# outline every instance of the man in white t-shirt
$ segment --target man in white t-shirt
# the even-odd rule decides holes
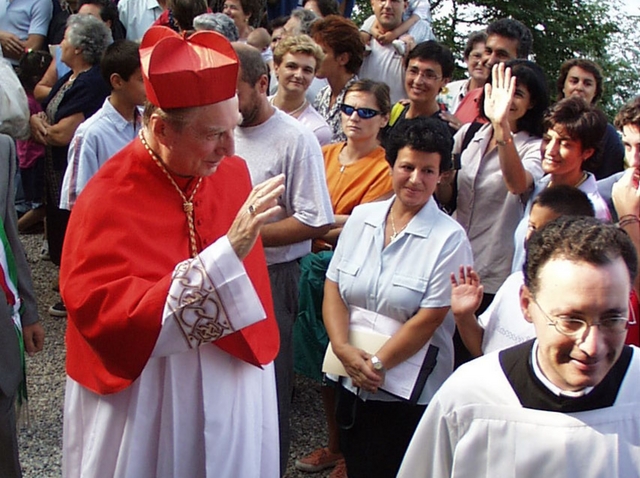
[[[240,71],[237,88],[242,122],[235,132],[236,154],[246,160],[253,184],[257,184],[280,173],[285,175],[285,195],[280,198],[281,214],[275,221],[264,226],[261,233],[270,277],[276,318],[280,332],[280,350],[275,362],[280,428],[281,475],[285,473],[289,447],[289,413],[293,384],[293,357],[292,334],[293,323],[297,313],[299,268],[298,259],[311,252],[311,240],[326,234],[334,220],[330,198],[326,183],[322,153],[319,143],[311,131],[303,126],[295,119],[271,105],[267,97],[268,71],[258,49],[237,42],[234,46],[240,62]]]
[[[406,96],[404,88],[404,70],[403,57],[391,43],[383,45],[377,40],[372,38],[369,44],[371,49],[370,54],[366,56],[359,73],[360,79],[370,79],[386,83],[390,88],[391,104],[395,103]],[[384,30],[390,31],[402,24],[402,16],[408,4],[406,0],[371,0],[372,8],[378,22]]]

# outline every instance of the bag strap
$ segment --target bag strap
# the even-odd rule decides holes
[[[403,104],[399,102],[395,104],[394,104],[391,110],[391,112],[389,122],[389,126],[393,126],[398,120],[401,116],[406,106],[406,105]]]

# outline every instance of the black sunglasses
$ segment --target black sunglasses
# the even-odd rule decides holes
[[[361,119],[368,119],[372,118],[381,113],[381,112],[373,109],[367,108],[356,108],[353,106],[343,103],[339,105],[341,112],[349,116],[353,114],[354,110]]]

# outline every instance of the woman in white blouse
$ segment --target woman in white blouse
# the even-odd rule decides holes
[[[450,274],[471,257],[470,247],[462,228],[438,208],[432,196],[442,172],[451,168],[451,140],[445,124],[438,120],[423,117],[405,121],[394,134],[387,150],[387,159],[393,164],[392,179],[395,195],[389,200],[357,206],[345,225],[327,273],[323,311],[324,320],[333,350],[349,376],[341,379],[338,391],[337,419],[340,426],[340,446],[345,458],[348,477],[395,477],[410,438],[430,398],[452,371],[453,357],[452,337],[454,326],[450,311]],[[363,318],[368,322],[367,329],[391,337],[379,348],[368,352],[349,343],[349,329]],[[420,374],[417,380],[410,381],[407,393],[399,392],[402,383],[400,369],[415,361]]]

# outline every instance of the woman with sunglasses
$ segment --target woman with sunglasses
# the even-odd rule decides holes
[[[454,320],[449,311],[451,290],[450,275],[462,264],[472,259],[470,246],[462,227],[439,209],[432,197],[441,173],[451,168],[452,140],[446,125],[438,119],[420,117],[401,122],[388,141],[387,158],[391,164],[394,196],[388,200],[357,206],[345,225],[327,272],[324,291],[323,314],[332,349],[347,374],[339,379],[336,416],[340,430],[340,446],[345,458],[348,477],[395,477],[407,446],[424,410],[435,392],[452,372]],[[361,329],[387,337],[383,345],[360,348],[353,344],[354,330]]]
[[[336,221],[332,229],[323,239],[334,246],[343,226],[354,207],[360,204],[389,196],[391,192],[391,182],[389,176],[389,165],[385,158],[385,152],[379,142],[380,131],[387,125],[389,119],[390,105],[389,88],[386,84],[369,80],[359,80],[348,88],[343,101],[340,105],[342,129],[347,139],[346,142],[336,143],[323,147],[323,151],[328,188],[330,193]]]
[[[335,218],[335,225],[322,239],[314,243],[316,252],[334,247],[345,223],[356,206],[389,197],[392,192],[390,169],[384,150],[379,144],[378,137],[381,129],[387,124],[390,107],[389,87],[385,84],[369,80],[359,80],[348,88],[340,105],[342,128],[347,138],[346,142],[336,143],[323,147],[327,182]],[[320,312],[324,274],[332,255],[327,251],[318,254],[311,254],[301,260],[301,272],[299,313],[294,328],[294,360],[296,372],[322,382],[321,366],[328,340]],[[328,446],[316,449],[311,454],[296,461],[296,468],[309,472],[316,472],[335,465],[331,478],[344,476],[344,461],[339,448],[337,428],[334,415],[335,405],[335,389],[330,386],[322,386],[322,394],[329,435]]]

